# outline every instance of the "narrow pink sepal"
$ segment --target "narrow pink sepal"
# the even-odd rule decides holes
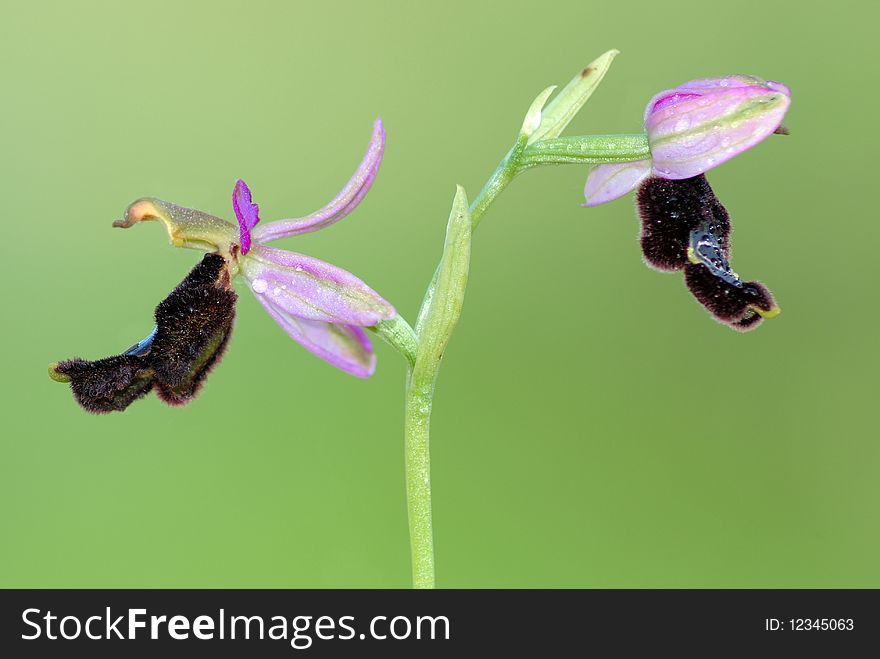
[[[595,166],[589,172],[584,191],[586,202],[581,206],[590,207],[611,201],[624,195],[636,188],[638,184],[651,174],[651,160],[642,160],[625,163],[604,164]]]
[[[374,121],[373,133],[366,152],[357,170],[342,191],[326,206],[307,216],[300,218],[279,220],[261,225],[253,234],[254,241],[261,244],[282,238],[320,230],[342,219],[358,205],[371,187],[380,166],[385,146],[385,131],[380,117]]]
[[[379,321],[393,318],[396,314],[395,308],[361,280],[345,270],[315,258],[289,251],[259,245],[255,245],[248,258],[241,261],[242,273],[254,294],[261,302],[266,301],[288,314],[303,319],[366,327],[374,325]]]
[[[271,316],[291,338],[315,355],[336,367],[357,377],[364,378],[370,377],[375,371],[376,359],[371,342],[362,328],[348,325],[341,325],[298,318],[287,313],[264,296],[257,296],[260,302]]]

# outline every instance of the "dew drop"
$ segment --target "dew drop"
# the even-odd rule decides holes
[[[257,279],[252,282],[252,287],[255,293],[261,294],[265,292],[268,288],[268,284],[265,280]]]

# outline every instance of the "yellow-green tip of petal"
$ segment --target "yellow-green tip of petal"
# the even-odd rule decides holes
[[[781,313],[781,308],[774,305],[770,310],[764,310],[754,306],[750,307],[760,316],[765,319],[769,319],[773,318],[777,316]]]
[[[49,377],[53,380],[57,382],[64,383],[68,383],[71,381],[70,377],[62,373],[57,370],[58,362],[54,362],[48,366],[48,371]]]

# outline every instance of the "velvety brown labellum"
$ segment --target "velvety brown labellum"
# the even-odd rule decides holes
[[[234,319],[234,307],[237,296],[229,286],[229,277],[223,257],[209,253],[157,308],[155,314],[157,332],[147,357],[156,372],[157,393],[169,404],[185,404],[196,394],[209,370],[221,357],[230,336]]]
[[[729,214],[715,196],[704,175],[687,179],[672,180],[655,177],[649,178],[640,185],[637,194],[637,205],[642,228],[641,233],[641,245],[645,260],[650,265],[661,270],[681,270],[688,262],[688,250],[691,232],[702,224],[709,224],[715,227],[715,235],[729,259],[728,239],[730,231]]]
[[[231,288],[230,279],[225,260],[217,254],[208,254],[158,306],[155,313],[156,329],[152,335],[124,354],[93,361],[74,359],[57,364],[53,371],[69,378],[75,398],[86,410],[96,413],[120,411],[155,387],[161,398],[171,405],[186,404],[195,396],[211,367],[219,361],[230,336],[234,320],[234,307],[237,296]]]
[[[637,195],[638,212],[641,222],[641,244],[645,260],[653,268],[669,271],[684,270],[686,285],[699,302],[718,320],[738,330],[744,331],[755,328],[765,316],[774,315],[778,310],[768,289],[759,283],[742,281],[729,265],[731,224],[728,212],[716,197],[703,174],[689,179],[673,180],[651,177],[640,185]]]
[[[148,393],[153,387],[154,373],[140,356],[118,355],[94,361],[88,361],[76,358],[61,362],[54,367],[55,371],[64,375],[70,379],[72,391],[77,402],[85,409],[94,413],[105,413],[124,410],[134,401]]]
[[[741,282],[741,286],[736,286],[715,275],[704,264],[688,264],[685,269],[685,279],[687,287],[696,298],[702,304],[719,320],[729,325],[735,329],[744,330],[757,326],[762,319],[755,309],[769,312],[776,306],[768,289],[758,282]]]

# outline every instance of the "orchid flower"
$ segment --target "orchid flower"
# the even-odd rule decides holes
[[[370,377],[375,369],[375,357],[370,341],[363,328],[376,325],[380,320],[389,320],[396,315],[394,308],[361,280],[342,269],[317,259],[293,252],[264,246],[267,241],[321,229],[339,220],[357,204],[369,186],[375,173],[374,169],[367,173],[369,180],[359,182],[357,173],[353,180],[355,189],[346,196],[345,191],[326,208],[305,218],[268,223],[262,230],[252,231],[259,221],[257,205],[252,203],[250,190],[242,180],[237,181],[233,195],[233,205],[240,229],[240,245],[239,268],[252,292],[269,314],[291,338],[316,355],[343,370],[359,377]],[[381,146],[377,155],[376,166],[381,155]]]
[[[239,179],[233,188],[232,205],[239,227],[212,215],[153,198],[142,198],[129,205],[124,218],[113,225],[125,229],[145,220],[163,221],[173,245],[209,251],[202,261],[155,310],[156,327],[148,337],[120,355],[96,361],[73,359],[50,365],[50,375],[57,380],[71,383],[75,398],[90,412],[119,411],[154,388],[168,404],[181,405],[193,399],[210,368],[220,360],[232,329],[236,296],[232,288],[232,279],[240,273],[259,302],[290,337],[312,353],[348,373],[361,377],[372,376],[377,361],[365,329],[396,316],[395,308],[361,280],[342,269],[315,258],[264,245],[270,241],[320,230],[342,219],[358,205],[372,185],[382,159],[385,137],[382,121],[377,119],[365,157],[345,188],[325,207],[304,217],[267,223],[259,227],[259,209],[247,185]]]
[[[594,206],[617,198],[638,187],[637,204],[642,225],[641,240],[643,255],[648,265],[660,270],[684,270],[687,287],[699,302],[719,321],[739,331],[753,330],[763,319],[777,316],[779,309],[768,289],[759,282],[744,282],[730,267],[730,216],[714,194],[705,177],[705,172],[753,146],[775,132],[784,133],[781,122],[790,103],[790,91],[784,84],[750,76],[738,75],[692,81],[655,95],[646,107],[644,120],[650,152],[649,158],[632,162],[601,164],[590,170],[585,187],[586,206]]]
[[[780,129],[781,122],[790,104],[790,90],[785,84],[744,75],[694,80],[655,95],[649,102],[644,113],[644,124],[652,157],[632,162],[604,164],[593,167],[588,176],[584,191],[587,206],[594,206],[613,200],[631,191],[651,175],[667,179],[682,179],[697,176],[745,151]]]

